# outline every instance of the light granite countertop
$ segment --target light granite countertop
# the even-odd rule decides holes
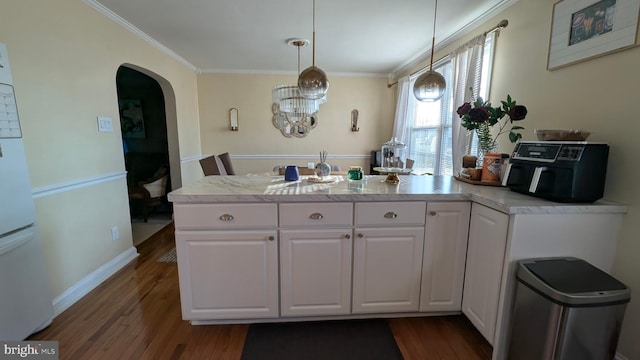
[[[376,201],[473,201],[507,214],[592,213],[627,213],[627,206],[603,200],[592,203],[558,203],[514,192],[504,187],[473,185],[459,181],[450,176],[431,176],[401,175],[399,184],[395,185],[384,183],[385,176],[365,176],[364,181],[350,181],[344,176],[332,176],[331,182],[319,183],[310,181],[308,176],[301,176],[300,180],[292,182],[285,181],[283,176],[276,175],[210,176],[172,192],[168,196],[169,200],[175,203],[233,203],[278,202],[310,202],[343,201],[351,202]]]

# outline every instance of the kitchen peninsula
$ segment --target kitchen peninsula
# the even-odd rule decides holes
[[[174,205],[179,280],[183,318],[197,324],[442,315],[462,312],[494,347],[494,358],[500,358],[508,341],[509,313],[515,289],[515,261],[525,258],[556,256],[572,256],[584,259],[608,273],[612,268],[618,234],[627,207],[604,201],[587,204],[567,204],[548,201],[512,192],[505,188],[466,184],[448,176],[400,176],[400,184],[392,185],[384,182],[384,176],[366,176],[364,181],[349,181],[343,176],[336,176],[331,183],[310,182],[306,177],[287,183],[282,176],[250,176],[210,176],[168,194]]]

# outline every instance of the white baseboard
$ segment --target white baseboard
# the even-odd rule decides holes
[[[53,300],[54,318],[60,314],[118,271],[135,259],[139,255],[136,248],[132,246],[128,249],[86,276]]]

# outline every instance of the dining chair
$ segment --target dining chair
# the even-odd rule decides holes
[[[219,155],[212,155],[207,157],[200,160],[199,161],[205,176],[216,175],[234,175],[236,174],[231,161],[230,154],[226,152]]]
[[[164,173],[160,173],[150,178],[139,182],[138,182],[135,187],[129,189],[129,195],[130,201],[136,201],[140,203],[142,207],[142,213],[144,221],[147,222],[150,211],[154,208],[162,205],[167,202],[167,188],[168,176]]]
[[[230,154],[227,152],[217,155],[224,165],[227,175],[236,175],[235,171],[232,164]]]

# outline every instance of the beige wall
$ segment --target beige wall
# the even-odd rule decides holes
[[[640,289],[640,242],[637,237],[640,232],[640,192],[638,186],[640,167],[636,166],[640,145],[636,135],[640,130],[640,123],[636,119],[638,88],[640,84],[640,72],[636,69],[640,63],[640,48],[633,48],[552,71],[547,71],[546,67],[552,10],[555,0],[521,0],[505,11],[477,28],[466,37],[436,54],[436,58],[443,56],[470,38],[493,27],[502,19],[509,19],[509,26],[501,32],[497,41],[490,99],[494,104],[505,99],[508,93],[520,103],[526,105],[529,111],[527,118],[518,124],[527,128],[523,133],[525,140],[536,140],[533,129],[584,129],[592,132],[589,141],[603,141],[611,144],[605,194],[606,199],[626,204],[630,206],[619,239],[611,239],[612,246],[617,246],[617,255],[613,275],[632,289]],[[640,333],[640,298],[636,293],[627,309],[618,351],[628,359],[640,359],[640,344],[637,340]],[[512,152],[513,146],[505,136],[501,142],[501,152]]]
[[[49,189],[36,198],[37,217],[43,242],[53,297],[59,296],[83,278],[132,246],[131,233],[115,82],[118,66],[127,63],[145,68],[170,83],[175,99],[174,114],[180,139],[180,150],[184,157],[200,155],[196,75],[192,70],[166,55],[78,0],[42,1],[34,0],[4,1],[0,17],[0,39],[8,48],[32,186],[36,189]],[[114,133],[98,133],[96,116],[107,116],[113,119]],[[111,240],[112,226],[119,226],[120,240]],[[74,186],[88,179],[98,180]]]
[[[350,165],[362,165],[368,167],[370,151],[377,149],[390,138],[393,125],[395,102],[395,88],[387,88],[387,79],[382,77],[338,77],[329,75],[330,84],[327,103],[320,106],[318,124],[305,138],[286,138],[272,124],[272,88],[279,84],[295,84],[298,78],[294,75],[201,74],[198,78],[202,153],[206,155],[228,152],[237,157],[232,161],[238,174],[261,170],[271,170],[274,166],[290,164],[304,166],[310,161],[319,162],[319,151],[325,149],[329,154],[327,162],[333,165],[339,165],[344,169]],[[229,108],[237,107],[239,114],[239,132],[229,131]],[[352,132],[350,128],[351,112],[354,108],[359,110],[359,132]],[[263,158],[266,154],[277,156]]]

